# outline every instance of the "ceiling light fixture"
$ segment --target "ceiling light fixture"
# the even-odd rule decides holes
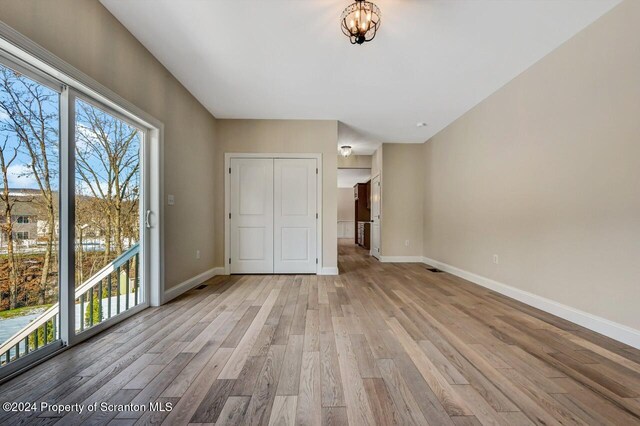
[[[381,13],[379,8],[372,2],[364,0],[357,0],[344,10],[341,17],[341,25],[343,33],[349,37],[351,44],[362,44],[370,41],[374,39],[381,23]]]
[[[427,123],[423,122],[419,122],[415,125],[418,127],[426,127],[427,125]]]
[[[352,153],[352,147],[347,145],[343,146],[341,146],[340,151],[341,155],[346,158],[347,157],[349,157]]]

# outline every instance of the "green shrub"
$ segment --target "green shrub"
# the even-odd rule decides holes
[[[37,336],[38,344],[38,348],[44,346],[45,339],[44,324],[29,336],[29,350],[31,351],[36,349],[36,334]],[[47,321],[47,344],[55,340],[54,319],[50,319],[52,320]]]
[[[87,299],[87,305],[85,309],[85,328],[89,326],[91,317],[93,320],[93,325],[101,322],[103,318],[102,317],[100,310],[101,301],[94,294],[93,302],[93,306]]]

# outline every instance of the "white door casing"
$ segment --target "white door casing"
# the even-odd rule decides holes
[[[274,160],[274,202],[273,206],[274,218],[274,273],[314,273],[316,269],[316,229],[318,220],[317,203],[317,164],[316,159],[278,159]]]
[[[379,259],[380,259],[380,243],[381,222],[380,217],[381,191],[380,176],[378,175],[372,179],[371,198],[371,255]]]
[[[230,273],[273,273],[273,160],[256,158],[235,158],[231,160],[230,193]]]

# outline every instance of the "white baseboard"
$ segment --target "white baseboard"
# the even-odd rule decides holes
[[[211,278],[218,275],[224,275],[225,272],[224,267],[214,267],[175,286],[165,291],[163,299],[163,304],[175,298],[189,290],[201,284]]]
[[[380,256],[379,260],[384,263],[422,263],[423,259],[421,256]]]
[[[640,331],[632,328],[546,298],[493,280],[429,258],[423,257],[422,262],[499,293],[584,327],[631,346],[640,350]]]
[[[339,275],[339,272],[337,267],[322,267],[320,271],[319,270],[318,275]]]

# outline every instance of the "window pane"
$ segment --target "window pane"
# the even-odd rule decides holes
[[[81,332],[142,302],[139,292],[138,253],[140,214],[139,200],[140,190],[140,152],[142,133],[139,129],[82,100],[76,100],[76,107],[76,269],[76,304],[76,331]],[[106,273],[103,268],[110,268]]]
[[[0,363],[4,364],[58,339],[58,225],[59,155],[59,94],[27,77],[0,64]],[[16,340],[25,326],[39,324],[34,331]]]

